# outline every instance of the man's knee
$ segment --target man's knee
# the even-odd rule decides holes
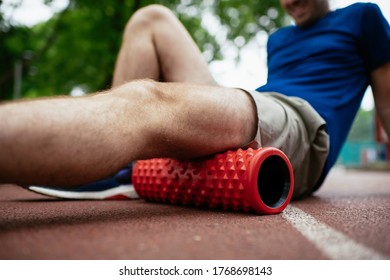
[[[149,79],[141,79],[128,82],[120,86],[113,89],[112,92],[117,94],[121,96],[128,97],[129,100],[136,98],[138,103],[142,104],[143,109],[146,111],[152,112],[156,111],[156,108],[161,108],[162,106],[171,105],[177,99],[177,95],[175,95],[170,91],[166,89],[166,84],[162,83]]]
[[[166,7],[162,5],[157,4],[153,4],[142,8],[136,11],[132,16],[128,22],[126,28],[127,30],[134,27],[139,27],[143,29],[147,28],[152,27],[157,24],[161,25],[161,22],[168,22],[171,18],[175,17],[174,13]]]

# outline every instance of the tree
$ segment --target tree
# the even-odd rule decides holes
[[[188,0],[162,0],[158,1],[142,0],[120,0],[116,1],[106,0],[69,0],[69,6],[48,21],[37,25],[31,28],[20,26],[14,26],[6,22],[0,13],[0,100],[12,98],[15,76],[15,65],[19,64],[23,72],[22,96],[29,97],[67,93],[76,86],[82,87],[87,91],[93,91],[102,90],[110,87],[115,59],[120,45],[123,28],[129,17],[139,8],[154,3],[165,5],[174,11],[189,31],[202,51],[207,52],[207,60],[222,59],[221,46],[228,42],[238,49],[242,47],[261,30],[269,32],[282,25],[284,15],[277,0],[262,1],[254,0],[218,0],[214,1]],[[221,30],[216,37],[205,24],[205,14],[215,22]],[[48,6],[52,0],[46,0]]]

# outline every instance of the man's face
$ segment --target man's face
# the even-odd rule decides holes
[[[304,27],[309,25],[329,12],[329,5],[328,0],[280,0],[281,5],[286,11],[294,20],[297,26]]]

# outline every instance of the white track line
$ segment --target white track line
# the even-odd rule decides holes
[[[324,254],[331,259],[340,260],[345,259],[350,260],[373,259],[383,259],[388,260],[390,256],[386,256],[368,247],[353,240],[349,237],[338,231],[318,221],[314,217],[295,207],[290,205],[283,211],[282,215],[287,221],[305,237],[310,241]]]

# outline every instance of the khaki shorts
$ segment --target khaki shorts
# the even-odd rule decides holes
[[[251,147],[274,147],[283,151],[289,158],[293,168],[295,185],[294,189],[293,198],[297,199],[308,195],[311,193],[318,182],[322,173],[329,150],[329,138],[326,132],[326,124],[322,117],[312,108],[310,104],[301,98],[291,97],[276,93],[262,93],[255,91],[245,91],[250,94],[255,102],[257,108],[258,124],[258,129],[256,137],[250,144]]]

